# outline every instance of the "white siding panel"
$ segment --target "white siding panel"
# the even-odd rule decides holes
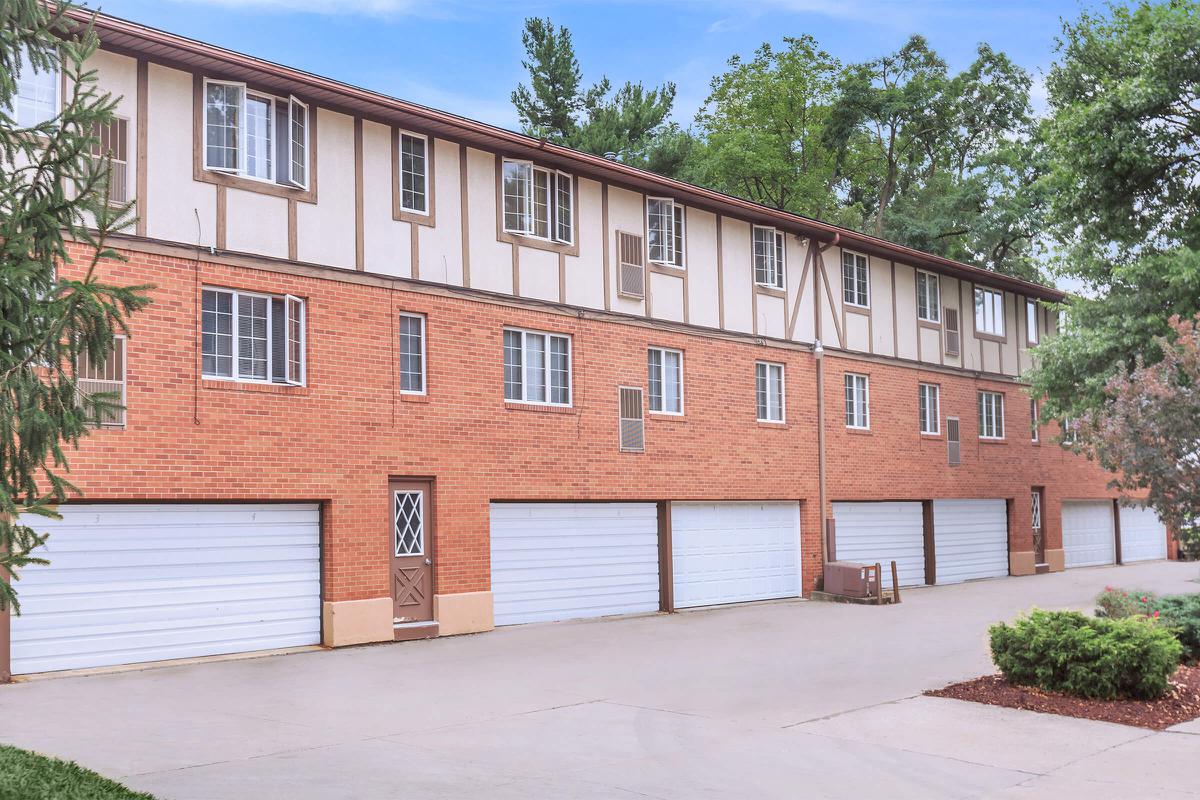
[[[496,626],[504,625],[658,611],[659,605],[657,506],[652,503],[492,503],[490,508],[492,586]]]
[[[1163,559],[1167,558],[1167,537],[1165,525],[1153,510],[1144,506],[1122,507],[1120,513],[1122,563],[1126,563],[1139,561]]]
[[[682,608],[799,596],[801,592],[799,560],[799,508],[797,503],[673,503],[671,511],[674,594],[674,606]]]
[[[315,644],[320,642],[320,539],[318,506],[309,504],[164,505],[64,505],[61,520],[39,520],[36,527],[50,534],[45,551],[51,565],[23,569],[21,584],[22,614],[12,619],[13,672],[22,673],[81,668]]]
[[[933,501],[936,580],[937,584],[948,584],[983,578],[1008,576],[1008,546],[1006,501],[1002,499],[967,499],[963,500],[937,500]]]
[[[1077,501],[1062,503],[1062,525],[1065,568],[1111,564],[1115,562],[1115,542],[1111,501]]]
[[[836,555],[838,560],[868,564],[881,563],[884,587],[891,587],[890,561],[896,561],[900,586],[925,585],[924,527],[922,504],[918,502],[837,502],[832,504],[836,525]]]

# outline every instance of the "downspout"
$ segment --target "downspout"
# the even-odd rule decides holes
[[[823,364],[824,350],[821,340],[822,328],[822,318],[816,259],[820,259],[819,268],[823,279],[824,273],[824,261],[822,255],[824,251],[840,242],[841,235],[838,231],[829,243],[821,246],[814,260],[813,278],[814,295],[816,310],[814,322],[815,339],[813,349],[816,377],[817,440],[818,452],[818,493],[823,582],[824,566],[830,560],[828,536],[829,522],[826,517],[827,501],[827,491]]]

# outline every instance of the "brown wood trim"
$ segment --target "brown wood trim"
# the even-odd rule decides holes
[[[193,71],[193,177],[195,181],[228,187],[237,188],[256,193],[295,199],[300,202],[317,203],[318,108],[309,102],[309,137],[310,173],[308,190],[272,183],[205,169],[203,160],[204,126],[204,74]],[[275,90],[261,89],[249,84],[248,89],[274,97],[279,97]]]
[[[363,121],[361,117],[355,117],[354,121],[353,134],[354,147],[355,235],[355,259],[356,269],[363,270],[365,265],[364,196],[364,158]]]
[[[778,298],[786,300],[787,298],[786,291],[770,287],[763,286],[756,283],[754,285],[756,294]]]
[[[716,217],[716,257],[718,292],[718,327],[723,330],[726,328],[725,321],[725,304],[723,262],[723,230],[722,215],[718,213]]]
[[[646,272],[670,276],[676,278],[685,279],[687,270],[681,268],[666,266],[653,262],[646,262],[645,266]]]
[[[559,295],[559,302],[565,304],[566,302],[566,255],[560,252],[558,255],[558,273]]]
[[[660,594],[660,612],[671,613],[675,612],[673,589],[673,557],[672,524],[671,518],[672,508],[672,501],[659,501],[658,505],[658,534],[659,556]]]
[[[435,180],[435,160],[436,140],[431,136],[406,130],[394,125],[388,129],[391,140],[391,156],[392,216],[394,220],[432,227],[436,225]],[[426,142],[426,158],[427,192],[426,203],[428,212],[424,214],[401,208],[400,171],[401,158],[400,151],[400,133],[407,133],[425,138]],[[466,145],[460,145],[464,150]]]
[[[507,156],[501,153],[495,153],[496,225],[497,241],[510,243],[512,245],[563,253],[574,256],[579,256],[580,223],[579,218],[579,175],[571,174],[574,206],[573,221],[573,244],[569,245],[525,235],[506,232],[503,227],[503,162]],[[522,158],[518,160],[530,160]]]
[[[871,310],[866,308],[847,304],[843,304],[844,313],[868,317],[868,318],[872,316]]]
[[[648,223],[645,200],[642,195],[642,206],[643,212],[641,216],[643,228],[641,232],[642,257],[645,279],[643,298],[643,310],[647,318],[652,317],[652,283],[651,272],[649,268],[648,249]]]
[[[468,147],[464,144],[460,144],[459,149],[460,210],[463,286],[471,287],[470,262],[470,227],[468,181]]]
[[[942,324],[918,319],[917,323],[919,328],[929,329],[938,331],[942,331]]]
[[[215,212],[216,220],[215,243],[216,248],[220,250],[226,249],[227,243],[227,187],[219,184],[216,188],[216,208]]]
[[[419,235],[420,228],[415,223],[409,223],[410,233],[410,272],[413,279],[420,280],[420,258]]]
[[[603,275],[604,281],[604,307],[606,311],[611,310],[612,276],[610,261],[610,238],[616,234],[609,229],[609,195],[607,182],[601,182],[602,227],[603,231],[602,242]]]
[[[148,198],[148,62],[144,57],[137,60],[136,137],[136,172],[135,195],[137,218],[135,229],[138,236],[145,236],[147,232]]]
[[[936,585],[936,552],[933,504],[932,500],[922,500],[923,521],[924,558],[925,564],[925,581],[927,585]]]
[[[684,241],[685,257],[685,266],[683,270],[683,284],[682,288],[683,296],[683,322],[688,323],[690,316],[689,268],[686,267],[687,255],[690,251],[690,247],[687,240],[690,229],[690,224],[688,218],[688,207],[683,205],[683,215],[685,231]]]
[[[807,282],[814,246],[811,240],[808,240],[800,278],[796,286],[796,297],[790,317],[785,330],[785,336],[788,340],[793,339],[804,292]]]
[[[297,210],[297,201],[293,198],[288,198],[288,259],[294,261],[298,259],[298,233]]]
[[[1119,565],[1123,564],[1120,507],[1120,500],[1115,497],[1112,501],[1112,506],[1114,529],[1115,563]],[[1043,511],[1043,520],[1046,517]]]
[[[512,295],[520,297],[520,269],[519,246],[514,242],[510,243],[511,253],[512,283]]]

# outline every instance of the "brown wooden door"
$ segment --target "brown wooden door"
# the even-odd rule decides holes
[[[431,621],[433,617],[433,518],[429,482],[392,482],[389,486],[391,569],[390,579],[395,624]]]

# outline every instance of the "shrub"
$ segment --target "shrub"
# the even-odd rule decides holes
[[[1185,595],[1170,595],[1157,599],[1154,610],[1159,613],[1161,622],[1177,637],[1184,650],[1184,658],[1190,661],[1200,660],[1200,594],[1189,594]]]
[[[1154,594],[1147,592],[1128,592],[1124,590],[1111,587],[1106,587],[1096,600],[1096,616],[1118,619],[1139,615],[1153,616],[1153,603],[1158,599]]]
[[[998,623],[989,629],[993,661],[1010,682],[1090,698],[1113,699],[1123,698],[1150,699],[1160,697],[1168,688],[1168,679],[1178,666],[1183,649],[1172,633],[1152,620],[1141,617],[1130,617],[1123,619],[1091,618],[1077,612],[1033,610],[1028,616],[1020,617],[1012,624]]]

